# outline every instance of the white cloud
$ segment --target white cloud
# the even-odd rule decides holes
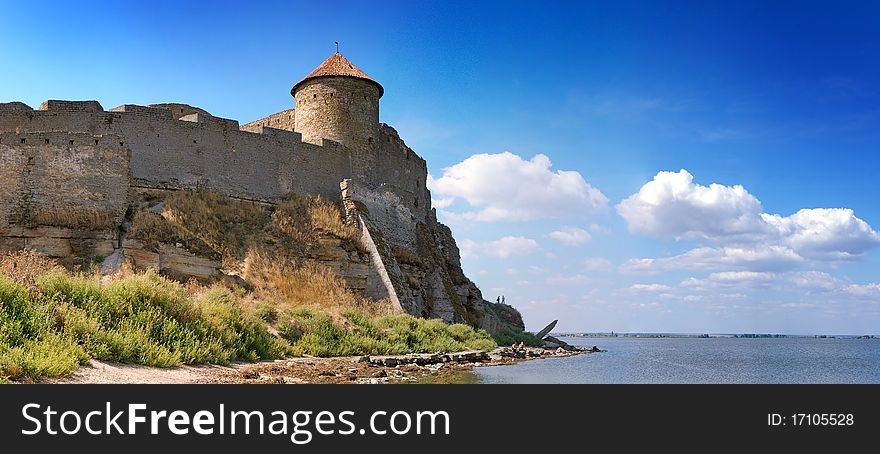
[[[454,198],[441,198],[437,199],[431,198],[431,205],[436,208],[441,209],[446,208],[450,206],[454,203]]]
[[[591,257],[584,260],[584,268],[589,271],[609,271],[612,267],[612,263],[608,260],[604,258],[600,257]]]
[[[876,232],[863,220],[855,216],[853,210],[839,208],[833,209],[819,208],[817,209],[803,209],[788,217],[776,215],[762,214],[762,219],[769,225],[773,227],[778,238],[805,257],[817,260],[846,260],[858,257],[880,244],[880,233]]]
[[[760,201],[739,185],[727,186],[716,184],[705,186],[693,183],[693,176],[685,170],[677,172],[660,172],[638,192],[619,203],[616,208],[632,232],[655,237],[663,237],[713,243],[722,247],[700,247],[677,256],[658,259],[635,259],[624,265],[623,271],[640,272],[656,272],[674,269],[712,269],[726,266],[741,267],[758,271],[791,268],[804,261],[834,262],[859,258],[871,249],[880,245],[880,235],[850,209],[838,208],[803,209],[790,216],[764,213]]]
[[[713,183],[709,187],[693,184],[693,176],[684,169],[679,172],[660,172],[636,193],[617,204],[617,210],[627,223],[632,232],[658,237],[669,237],[698,240],[713,240],[760,235],[766,226],[762,224],[760,214],[762,210],[760,202],[740,185],[731,187]]]
[[[673,257],[631,259],[621,266],[621,271],[626,273],[643,274],[653,274],[681,269],[688,270],[712,270],[735,267],[761,271],[766,270],[780,270],[790,268],[802,262],[803,258],[789,248],[782,246],[774,246],[759,245],[751,247],[699,247]]]
[[[640,293],[653,293],[664,292],[672,289],[671,287],[661,284],[640,284],[634,284],[628,288],[630,291]]]
[[[553,285],[572,285],[581,284],[587,281],[587,277],[581,274],[575,274],[573,275],[554,275],[550,276],[545,279],[545,283]]]
[[[856,296],[871,296],[875,297],[880,298],[880,284],[876,283],[872,283],[868,284],[853,284],[847,285],[843,287],[843,291],[849,294]]]
[[[705,278],[700,279],[691,277],[681,282],[680,287],[698,291],[714,291],[720,289],[742,289],[759,287],[763,289],[786,292],[800,292],[801,297],[817,294],[825,295],[825,300],[831,295],[865,297],[872,298],[880,302],[880,283],[855,284],[820,271],[783,272],[779,273],[746,271],[712,273]],[[740,293],[733,293],[737,297],[745,297]],[[727,294],[721,292],[718,296],[723,297]]]
[[[775,280],[777,276],[773,273],[749,271],[727,271],[725,272],[711,273],[708,280],[721,283],[738,284],[752,282],[766,282]]]
[[[462,240],[458,242],[461,256],[463,258],[478,257],[482,255],[503,259],[509,258],[510,256],[528,254],[538,249],[538,242],[532,239],[520,236],[506,236],[497,240],[480,243],[467,239]]]
[[[551,170],[552,164],[547,155],[537,154],[530,161],[508,152],[495,154],[476,154],[444,170],[442,176],[436,179],[428,178],[429,189],[436,195],[445,197],[438,200],[460,198],[467,202],[473,210],[462,212],[443,212],[445,217],[454,221],[513,221],[589,215],[607,210],[608,201],[606,196],[586,182],[578,171]]]
[[[587,231],[583,229],[572,227],[565,227],[559,230],[554,231],[549,234],[550,237],[567,245],[574,246],[582,245],[588,243],[592,238],[591,234]]]

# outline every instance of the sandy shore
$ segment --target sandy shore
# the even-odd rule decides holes
[[[467,372],[476,367],[509,364],[534,359],[568,356],[591,353],[587,350],[569,351],[528,348],[512,357],[510,349],[500,348],[490,352],[463,352],[450,354],[320,358],[312,357],[296,358],[256,363],[241,363],[224,366],[209,365],[201,366],[185,366],[167,369],[96,361],[91,361],[90,365],[81,368],[70,378],[44,381],[48,383],[79,384],[196,384],[200,383],[303,384],[307,383],[334,384],[423,383],[466,383],[475,381],[475,377]]]

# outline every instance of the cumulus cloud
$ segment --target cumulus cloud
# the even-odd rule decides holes
[[[731,187],[718,184],[704,186],[693,183],[693,176],[685,170],[678,172],[660,172],[636,193],[617,204],[617,211],[626,221],[631,232],[657,237],[670,237],[697,240],[718,240],[761,235],[764,227],[760,215],[762,211],[761,203],[740,185]]]
[[[576,171],[553,170],[551,161],[546,155],[538,154],[528,161],[510,152],[494,154],[476,154],[459,163],[445,169],[439,179],[429,178],[428,187],[447,207],[453,203],[447,200],[462,199],[471,207],[471,211],[457,212],[444,212],[444,216],[451,220],[492,222],[497,221],[515,221],[588,215],[605,211],[608,205],[608,199],[602,192],[592,186]]]
[[[461,257],[465,258],[483,256],[488,256],[503,259],[516,255],[528,254],[538,249],[538,242],[532,239],[520,236],[506,236],[499,239],[481,243],[466,239],[459,242]]]
[[[880,234],[872,229],[866,222],[855,216],[853,210],[838,208],[832,209],[820,208],[818,209],[803,209],[788,217],[778,215],[762,214],[762,219],[772,228],[775,238],[796,250],[804,257],[819,260],[845,260],[858,257],[880,244]]]
[[[803,209],[789,216],[764,213],[760,201],[740,185],[726,186],[715,183],[705,186],[694,183],[692,175],[684,169],[678,172],[660,172],[637,193],[620,202],[616,208],[632,232],[654,237],[681,239],[714,244],[716,247],[700,247],[677,256],[658,259],[635,259],[624,265],[624,271],[641,272],[658,272],[673,269],[711,269],[727,266],[742,267],[756,271],[790,268],[804,261],[834,262],[859,258],[871,249],[880,245],[880,235],[850,209],[842,208],[825,208]]]
[[[572,246],[576,246],[586,244],[592,239],[592,235],[586,230],[573,227],[566,227],[552,232],[548,236],[567,245]]]

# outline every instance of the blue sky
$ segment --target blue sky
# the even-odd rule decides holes
[[[19,100],[35,106],[47,99],[97,99],[107,108],[125,103],[186,102],[244,123],[293,106],[289,88],[333,52],[333,41],[340,41],[343,54],[385,86],[380,115],[428,162],[441,220],[449,224],[463,249],[463,267],[489,300],[500,294],[522,311],[531,330],[557,317],[560,330],[829,333],[877,333],[880,321],[880,205],[880,27],[878,2],[414,2],[229,2],[190,3],[164,2],[5,2],[0,19],[0,102]]]

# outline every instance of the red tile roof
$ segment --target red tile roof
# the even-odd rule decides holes
[[[309,80],[322,77],[335,76],[349,77],[367,80],[376,85],[379,90],[379,97],[383,96],[384,90],[382,86],[363,72],[338,52],[332,55],[302,80],[293,86],[291,93],[295,93],[298,87],[305,82]]]

